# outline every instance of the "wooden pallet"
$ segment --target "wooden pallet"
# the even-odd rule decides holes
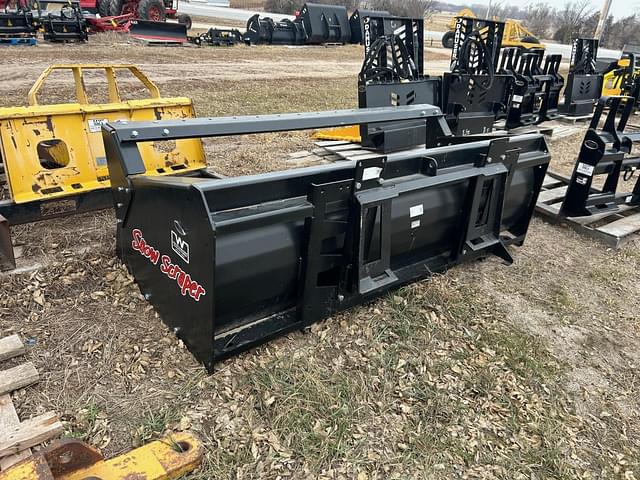
[[[11,392],[36,383],[39,379],[39,375],[34,365],[30,361],[0,371],[0,471],[6,469],[31,455],[31,448],[63,433],[63,427],[56,415],[52,411],[21,422],[11,398]],[[25,347],[17,334],[0,339],[0,363],[25,354]]]
[[[584,217],[564,217],[559,214],[560,208],[568,187],[569,179],[549,171],[544,180],[541,192],[536,205],[536,212],[552,223],[565,224],[581,234],[597,239],[614,248],[618,248],[632,240],[636,239],[640,233],[640,208],[621,204],[616,212],[606,212]]]
[[[562,122],[571,124],[588,122],[592,120],[593,114],[587,114],[589,115],[573,116],[563,115],[557,118],[557,120]]]
[[[341,159],[351,161],[363,160],[371,158],[376,158],[383,154],[364,148],[361,144],[344,141],[318,141],[314,144],[320,148],[325,150],[331,154],[337,155]],[[408,150],[402,153],[411,152],[411,150]],[[422,149],[416,148],[414,149],[418,151]]]
[[[37,44],[37,39],[29,37],[18,37],[16,38],[0,38],[0,46],[33,46]]]

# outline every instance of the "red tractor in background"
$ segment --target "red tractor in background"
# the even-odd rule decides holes
[[[190,16],[183,14],[178,14],[178,0],[79,0],[79,4],[82,11],[92,14],[99,14],[103,19],[109,17],[116,17],[121,19],[140,20],[147,20],[161,22],[169,19],[173,19],[186,26],[187,30],[191,28],[192,22]],[[0,0],[0,9],[9,8],[22,8],[37,9],[32,4],[38,4],[37,0]],[[38,9],[47,10],[47,0],[40,0]]]
[[[80,0],[80,4],[83,10],[99,13],[100,17],[117,17],[125,15],[131,15],[134,19],[147,20],[159,22],[168,19],[175,19],[180,23],[185,25],[190,30],[192,22],[190,16],[183,14],[178,14],[178,0]]]

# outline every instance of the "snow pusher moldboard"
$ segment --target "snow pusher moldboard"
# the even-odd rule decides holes
[[[134,277],[144,295],[200,362],[211,372],[215,362],[369,300],[390,290],[465,261],[494,254],[508,263],[513,261],[507,247],[523,243],[551,155],[541,134],[494,137],[453,137],[440,110],[430,104],[312,113],[113,124],[102,125],[117,219],[117,252]],[[405,123],[421,119],[438,140],[422,140],[427,146],[413,147],[411,135],[406,150],[384,155],[374,151],[355,160],[257,175],[223,179],[148,175],[138,147],[148,142],[301,130],[344,125]]]
[[[100,127],[106,122],[193,118],[195,114],[190,98],[162,98],[159,89],[134,65],[55,65],[46,69],[29,91],[29,106],[0,108],[0,218],[4,217],[10,226],[97,209],[111,208],[112,203],[107,165]],[[194,139],[170,144],[164,143],[140,145],[147,173],[151,175],[163,175],[171,173],[185,173],[205,168],[205,154],[200,140]],[[39,103],[39,95],[45,86],[52,88],[47,80],[52,74],[61,75],[65,73],[73,77],[76,97],[73,103],[44,105]],[[7,228],[0,228],[0,258],[0,269],[15,266]],[[147,98],[124,100],[120,90],[125,87],[146,93]],[[103,98],[105,103],[93,103],[90,99]],[[103,96],[96,86],[106,86]]]

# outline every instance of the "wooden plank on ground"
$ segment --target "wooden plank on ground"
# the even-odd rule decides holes
[[[370,150],[360,149],[353,149],[355,150],[343,151],[337,152],[340,156],[346,159],[350,159],[356,156],[366,155],[370,155],[376,152],[371,152]],[[378,157],[380,157],[380,154],[374,154]]]
[[[338,145],[351,144],[351,142],[338,140],[336,141],[317,141],[316,140],[315,145],[319,147],[325,147],[334,146]]]
[[[346,157],[347,160],[355,161],[371,159],[375,158],[379,158],[380,156],[379,154],[371,152],[367,152],[369,153],[360,153]]]
[[[9,336],[0,339],[0,361],[3,361],[25,353],[25,348],[20,338],[17,334]]]
[[[558,216],[560,208],[559,206],[545,204],[543,203],[537,203],[536,205],[536,209],[538,212],[546,214],[551,217],[554,218]]]
[[[640,213],[636,213],[620,219],[608,224],[601,226],[595,230],[620,238],[640,231]]]
[[[358,144],[354,144],[349,142],[344,144],[325,147],[328,150],[335,153],[342,152],[342,151],[359,149],[362,147]]]
[[[615,216],[619,216],[619,214],[629,210],[635,208],[628,205],[619,205],[617,211],[612,211],[604,212],[582,217],[569,217],[566,219],[579,224],[585,226],[595,223],[606,218]]]
[[[0,395],[0,432],[8,431],[13,428],[20,425],[20,421],[14,406],[10,394]],[[31,449],[28,448],[20,452],[0,459],[0,471],[8,469],[11,466],[25,459],[31,455]]]
[[[12,368],[0,371],[0,395],[8,393],[23,388],[36,382],[39,380],[39,375],[35,367],[30,361]]]
[[[553,185],[561,185],[563,182],[560,180],[553,177],[549,175],[545,175],[545,177],[543,181],[543,185],[541,185],[545,188],[549,188]]]
[[[0,433],[0,458],[12,455],[26,449],[37,445],[63,433],[63,426],[54,412],[49,412],[25,421],[7,431]]]
[[[561,199],[565,197],[568,186],[564,185],[565,186],[558,187],[553,189],[542,191],[539,195],[538,199],[538,203],[550,203]]]

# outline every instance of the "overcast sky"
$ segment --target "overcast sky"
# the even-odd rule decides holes
[[[610,12],[613,16],[618,18],[630,15],[634,13],[640,13],[640,0],[612,0]],[[459,4],[471,4],[473,3],[489,5],[489,0],[443,0],[450,3]],[[494,3],[515,4],[519,6],[523,6],[523,2],[518,0],[498,0],[492,2]],[[539,0],[548,3],[557,7],[560,7],[566,3],[564,0]],[[591,0],[594,9],[599,11],[603,2],[602,0]],[[532,4],[538,0],[530,0]]]

